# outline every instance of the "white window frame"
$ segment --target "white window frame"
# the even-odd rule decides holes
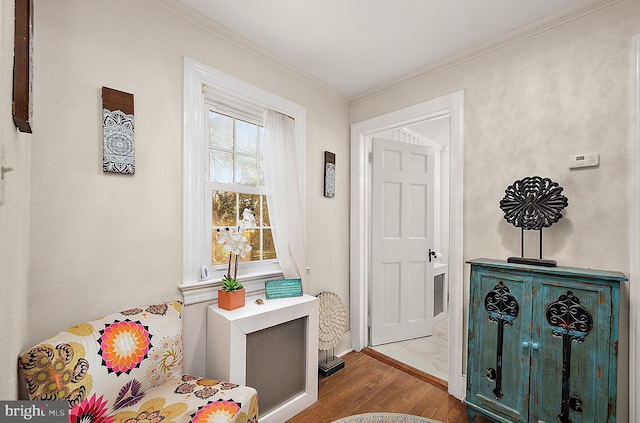
[[[208,154],[202,153],[208,150],[208,135],[205,131],[205,98],[214,101],[220,107],[226,106],[236,114],[244,110],[250,117],[269,109],[288,115],[295,120],[296,139],[302,172],[299,176],[300,191],[304,196],[305,177],[304,173],[306,150],[305,146],[306,124],[306,108],[189,58],[184,57],[184,106],[183,153],[183,271],[181,287],[185,305],[217,299],[217,290],[221,283],[219,278],[212,274],[208,280],[201,280],[201,267],[211,263],[211,221],[206,221],[205,177],[209,165]],[[264,280],[283,277],[278,265],[278,269],[262,269],[238,278],[249,293],[264,290]]]

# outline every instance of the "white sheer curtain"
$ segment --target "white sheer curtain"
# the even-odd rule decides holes
[[[273,228],[273,237],[277,255],[284,277],[288,279],[300,278],[305,284],[306,274],[304,228],[303,215],[303,198],[299,181],[299,176],[303,170],[299,162],[298,147],[295,136],[295,123],[292,118],[272,110],[267,110],[264,114],[264,176],[270,221]]]

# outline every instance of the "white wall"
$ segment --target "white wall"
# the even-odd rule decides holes
[[[352,107],[351,123],[355,123],[456,91],[465,90],[464,259],[483,257],[505,259],[520,252],[520,232],[505,221],[498,205],[505,188],[518,178],[535,175],[549,177],[564,187],[569,204],[562,220],[544,232],[544,257],[557,260],[560,265],[579,266],[629,272],[628,204],[629,40],[640,31],[640,2],[626,0],[597,12],[441,71],[429,73],[358,101]],[[619,352],[618,421],[628,421],[628,284],[623,286]],[[598,151],[601,160],[599,168],[574,171],[568,170],[568,155]],[[537,249],[528,252],[535,257]]]
[[[35,0],[34,89],[34,129],[31,154],[30,242],[28,344],[32,344],[74,324],[132,306],[178,298],[182,272],[182,60],[185,55],[299,104],[307,108],[307,263],[311,268],[308,293],[314,295],[325,289],[337,292],[348,305],[348,224],[349,214],[348,103],[340,95],[255,50],[219,35],[201,22],[179,17],[162,6],[175,8],[179,2],[111,0]],[[102,173],[101,98],[102,85],[135,94],[136,175],[131,176]],[[186,372],[204,374],[205,342],[205,304],[199,304],[185,308]],[[333,199],[323,198],[323,153],[326,149],[337,154],[337,196]]]
[[[5,161],[1,166],[14,168],[6,176],[5,204],[0,206],[0,289],[2,301],[0,312],[3,340],[0,344],[0,363],[16,363],[18,356],[21,352],[27,336],[26,332],[28,279],[28,240],[29,156],[30,135],[19,134],[13,123],[11,108],[12,103],[14,6],[13,0],[0,0],[0,148],[4,153]],[[5,371],[0,386],[0,400],[17,399],[17,368],[10,366],[9,371]]]

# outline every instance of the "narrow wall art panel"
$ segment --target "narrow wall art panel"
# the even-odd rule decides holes
[[[103,171],[116,173],[135,174],[134,122],[134,95],[106,87],[102,87],[102,101],[103,109],[102,113],[103,133]]]
[[[335,195],[335,153],[334,153],[325,150],[324,155],[324,196],[332,199]]]

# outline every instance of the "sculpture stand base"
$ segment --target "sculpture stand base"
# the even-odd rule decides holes
[[[555,260],[543,259],[528,258],[522,257],[509,257],[507,260],[508,263],[512,263],[532,265],[538,266],[553,267],[557,267],[557,263]]]
[[[335,357],[330,360],[323,362],[319,363],[319,376],[327,377],[341,369],[345,367],[345,362],[341,358]]]

